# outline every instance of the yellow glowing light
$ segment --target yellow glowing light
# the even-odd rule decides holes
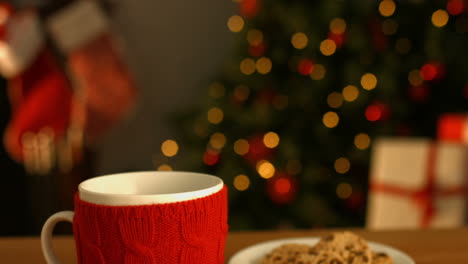
[[[346,23],[344,19],[340,18],[335,18],[330,22],[330,26],[329,27],[331,32],[335,34],[341,34],[345,32],[346,28]]]
[[[435,27],[442,27],[446,25],[448,23],[449,17],[448,13],[445,10],[439,9],[432,14],[432,19],[431,17],[432,22]]]
[[[398,24],[395,20],[391,19],[386,19],[382,24],[382,32],[386,35],[392,35],[396,33],[398,29]]]
[[[159,171],[172,171],[173,169],[172,167],[166,164],[162,164],[156,169]]]
[[[320,50],[323,55],[328,56],[329,56],[335,53],[336,49],[336,45],[334,41],[330,39],[325,39],[327,40],[322,41],[320,45]]]
[[[221,123],[224,117],[224,113],[223,112],[220,108],[216,107],[214,107],[210,109],[207,114],[208,121],[213,124],[217,124]]]
[[[247,59],[242,60],[240,64],[240,69],[242,73],[246,75],[250,75],[254,73],[256,68],[256,64],[254,60],[250,58],[245,58]]]
[[[405,38],[401,38],[396,41],[395,48],[400,54],[406,54],[410,51],[411,47],[411,42],[409,39]]]
[[[371,90],[375,88],[376,88],[377,82],[378,82],[376,77],[374,74],[370,73],[365,73],[361,78],[361,86],[366,90]]]
[[[257,171],[261,177],[266,179],[270,178],[274,176],[276,170],[273,164],[265,160],[262,160],[258,162],[256,167],[257,169]]]
[[[422,84],[423,82],[423,80],[419,69],[413,69],[408,75],[408,80],[412,86],[418,86]]]
[[[333,92],[328,95],[327,100],[328,105],[332,108],[340,108],[343,103],[343,96],[341,95],[342,94],[337,92]]]
[[[266,74],[270,72],[272,68],[272,63],[270,59],[265,57],[261,57],[263,58],[258,59],[256,63],[256,67],[257,71],[261,74]]]
[[[232,15],[228,20],[227,25],[230,31],[233,32],[238,32],[242,31],[243,28],[245,23],[244,22],[243,18],[237,15]]]
[[[234,144],[234,152],[239,155],[244,155],[248,153],[250,147],[248,141],[244,139],[238,139]]]
[[[361,150],[367,149],[369,146],[371,142],[370,136],[364,133],[359,133],[361,134],[356,135],[354,139],[354,143],[357,148]]]
[[[234,90],[233,94],[236,100],[241,101],[246,101],[250,93],[250,91],[248,87],[244,85],[238,85]]]
[[[325,77],[326,71],[325,67],[321,64],[315,64],[312,73],[311,72],[310,77],[314,80],[321,80]]]
[[[288,96],[284,95],[279,95],[275,96],[272,103],[275,108],[279,110],[281,110],[285,109],[288,105]]]
[[[289,160],[286,165],[286,171],[288,174],[295,175],[300,173],[302,169],[302,165],[300,161],[298,160]]]
[[[308,42],[308,38],[305,34],[301,32],[298,32],[294,34],[291,39],[291,43],[295,49],[303,49],[307,46]]]
[[[266,147],[270,148],[274,148],[278,146],[280,141],[280,138],[278,134],[270,131],[271,132],[266,133],[263,138],[263,142]]]
[[[344,87],[342,92],[344,100],[348,101],[349,102],[355,101],[358,97],[359,95],[359,91],[357,87],[353,85],[346,85],[348,86]]]
[[[339,122],[339,117],[337,113],[332,111],[326,112],[323,116],[322,120],[325,126],[329,128],[333,128],[337,126]]]
[[[341,174],[343,174],[349,171],[350,167],[350,162],[347,158],[341,157],[336,160],[334,164],[335,171]]]
[[[394,1],[392,0],[383,0],[379,5],[379,11],[382,16],[388,17],[393,15],[396,9],[396,5]]]
[[[250,185],[250,180],[246,175],[242,174],[238,175],[234,178],[233,184],[236,190],[237,189],[239,191],[244,191],[248,189]]]
[[[339,183],[336,189],[336,193],[338,197],[342,199],[346,199],[349,198],[352,194],[352,186],[348,183]]]
[[[226,138],[224,134],[219,132],[215,132],[210,138],[210,144],[214,149],[218,150],[222,149],[225,146],[226,142]]]
[[[164,155],[168,157],[172,157],[176,155],[179,149],[179,147],[176,141],[169,139],[165,141],[164,141],[161,146],[161,150]]]
[[[248,31],[247,36],[247,40],[250,45],[255,46],[256,46],[263,42],[263,34],[260,30],[256,29],[252,29]]]
[[[214,98],[221,98],[223,95],[224,97],[225,90],[224,86],[220,83],[218,82],[214,82],[216,83],[213,83],[208,87],[209,95]]]

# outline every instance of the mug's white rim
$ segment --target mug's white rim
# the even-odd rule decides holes
[[[136,171],[134,172],[127,172],[102,175],[85,180],[78,185],[78,193],[81,200],[92,203],[102,205],[118,206],[139,205],[159,204],[179,202],[191,200],[208,196],[217,192],[223,188],[224,184],[221,178],[209,174],[184,171]],[[173,173],[192,175],[196,175],[216,179],[217,183],[214,186],[198,190],[183,192],[160,194],[132,194],[110,193],[99,192],[86,189],[82,186],[90,183],[89,182],[106,177],[113,177],[126,174],[132,175],[139,174],[170,174]]]

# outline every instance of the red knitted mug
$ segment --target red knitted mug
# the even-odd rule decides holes
[[[210,175],[186,172],[132,172],[98,177],[87,180],[80,184],[75,199],[75,211],[62,211],[51,216],[44,224],[41,235],[42,249],[47,263],[52,264],[60,263],[53,252],[51,241],[53,228],[59,221],[68,221],[73,223],[78,260],[79,264],[220,264],[224,262],[224,246],[227,233],[227,189],[220,178]]]

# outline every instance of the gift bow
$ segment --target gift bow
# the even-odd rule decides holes
[[[370,190],[373,192],[385,193],[400,196],[409,197],[422,211],[422,217],[420,223],[421,227],[428,227],[435,213],[435,197],[457,196],[466,194],[467,189],[465,185],[451,187],[449,188],[437,188],[435,182],[435,166],[437,159],[437,147],[433,144],[430,145],[427,161],[427,167],[425,176],[426,178],[425,184],[421,189],[416,189],[394,185],[379,182],[370,184]]]

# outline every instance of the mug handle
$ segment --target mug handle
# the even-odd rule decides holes
[[[54,214],[49,217],[44,224],[41,233],[41,245],[43,254],[47,263],[50,264],[59,264],[60,262],[55,255],[52,245],[52,237],[54,228],[56,224],[62,221],[66,221],[72,223],[73,223],[74,211],[62,211]]]

